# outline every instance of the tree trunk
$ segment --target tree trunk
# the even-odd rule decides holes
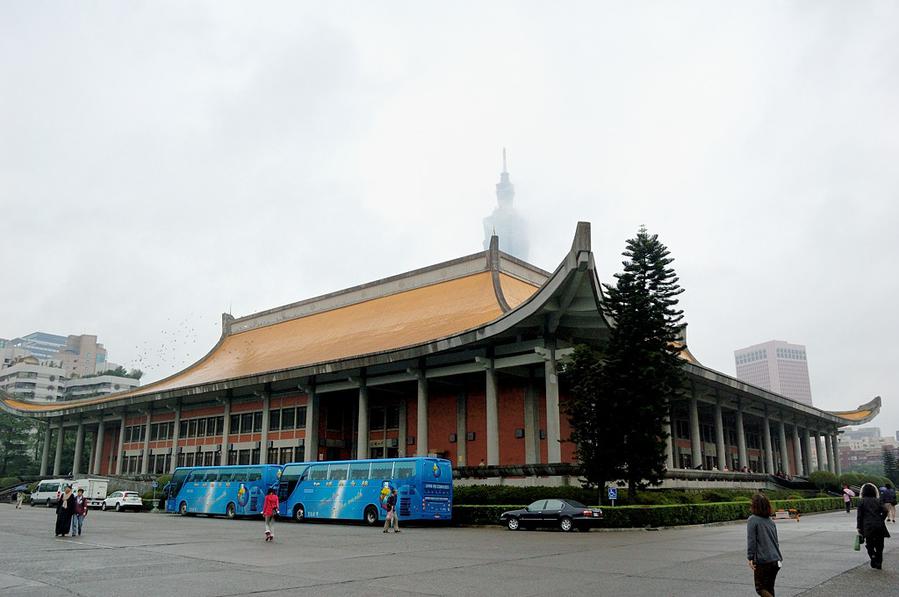
[[[636,484],[634,480],[630,479],[628,481],[628,503],[632,505],[635,503],[636,497]]]

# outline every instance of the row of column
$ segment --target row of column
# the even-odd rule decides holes
[[[797,470],[793,471],[787,451],[786,423],[782,418],[777,421],[781,456],[783,463],[783,471],[788,475],[803,476],[811,472],[812,435],[814,435],[818,470],[827,470],[836,474],[841,473],[838,455],[838,441],[836,432],[828,434],[817,431],[813,433],[807,428],[800,429],[796,423],[792,427],[792,447]],[[689,400],[689,409],[688,416],[690,432],[692,461],[697,465],[703,463],[701,444],[702,443],[697,399],[694,394]],[[727,466],[725,439],[721,401],[717,399],[714,408],[714,421],[717,467],[723,470]],[[735,412],[735,426],[739,468],[748,467],[748,457],[742,404],[738,403]],[[771,435],[771,419],[766,411],[761,424],[765,472],[771,474],[775,473],[773,443]],[[674,468],[675,464],[673,447],[674,436],[670,421],[668,430],[669,436],[667,463],[669,468]]]
[[[97,431],[91,444],[89,454],[87,471],[81,471],[84,446],[85,426],[84,422],[79,421],[76,430],[76,437],[71,474],[75,476],[83,473],[99,475],[102,462],[102,449],[105,431],[105,420],[101,417],[97,425]],[[64,434],[64,428],[63,419],[56,421],[55,430],[57,438],[52,473],[55,477],[61,475]],[[42,448],[40,467],[40,476],[47,476],[49,467],[49,450],[54,430],[54,425],[48,423]]]

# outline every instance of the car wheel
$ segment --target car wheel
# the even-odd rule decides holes
[[[560,529],[565,532],[570,532],[574,527],[572,519],[567,516],[565,516],[560,519]]]
[[[104,501],[101,506],[101,510],[104,511],[108,510],[107,509],[107,505],[105,501]]]
[[[303,504],[299,504],[294,508],[293,517],[296,522],[305,522],[305,510]]]
[[[226,514],[225,512],[226,517],[230,519],[234,519],[236,516],[236,509],[234,504],[232,503],[228,503],[226,507]]]
[[[519,519],[516,517],[510,517],[507,521],[507,525],[508,529],[513,531],[521,529]]]
[[[48,497],[45,504],[47,508],[50,508],[51,506],[51,501]]]
[[[365,509],[364,516],[364,521],[367,525],[372,526],[376,525],[378,521],[378,513],[374,506],[369,506]]]
[[[117,503],[115,507],[116,512],[122,512],[122,508],[123,510],[121,503]]]
[[[179,506],[179,513],[182,517],[187,515],[187,506],[186,502],[181,502]]]

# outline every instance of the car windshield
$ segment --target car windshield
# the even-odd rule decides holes
[[[586,508],[588,507],[579,502],[572,500],[565,500],[567,504],[575,508]]]
[[[125,492],[123,495],[123,496],[128,497],[136,497],[138,494],[134,492]]]

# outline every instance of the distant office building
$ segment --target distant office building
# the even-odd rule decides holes
[[[15,362],[20,359],[27,356],[33,356],[31,353],[24,349],[15,347],[9,344],[4,345],[0,345],[0,370],[10,366]]]
[[[738,379],[811,406],[812,401],[805,346],[779,341],[770,341],[734,351]]]
[[[79,377],[95,374],[107,370],[107,352],[103,345],[98,343],[96,335],[72,335],[64,336],[42,332],[35,332],[26,336],[8,341],[7,346],[11,346],[25,350],[42,362],[52,362],[60,365],[65,371],[66,377]]]
[[[882,437],[880,427],[864,427],[862,428],[848,428],[839,436],[838,447],[840,460],[844,470],[859,470],[865,466],[882,464],[883,458],[883,449],[887,448],[895,450],[896,444],[892,436]]]
[[[66,346],[67,337],[59,335],[42,332],[35,332],[19,338],[15,338],[9,342],[12,346],[24,349],[41,361],[45,361],[54,360],[56,354]]]
[[[867,450],[880,448],[882,441],[881,431],[879,427],[863,427],[861,428],[850,428],[844,431],[839,438],[839,442],[841,446],[845,446],[852,450]]]

